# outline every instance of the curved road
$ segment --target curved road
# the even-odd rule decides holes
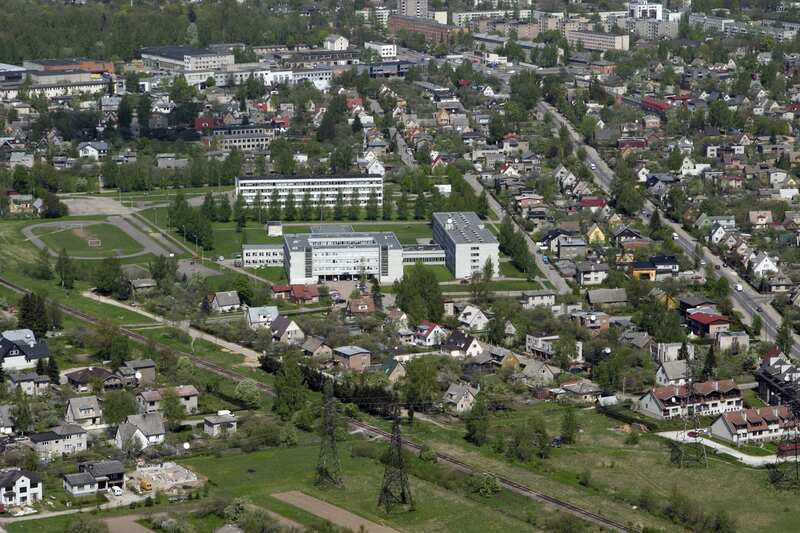
[[[116,256],[120,258],[128,258],[141,256],[149,254],[158,255],[168,255],[173,252],[157,242],[151,237],[140,229],[139,225],[131,222],[128,218],[114,215],[109,217],[105,220],[69,221],[53,221],[27,226],[21,230],[24,236],[39,249],[46,248],[51,255],[56,257],[58,252],[48,247],[41,238],[34,233],[35,228],[50,227],[64,229],[85,227],[103,223],[112,224],[129,236],[142,246],[143,250],[133,253]],[[72,256],[73,259],[82,260],[101,260],[105,257]]]

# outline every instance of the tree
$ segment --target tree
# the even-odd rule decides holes
[[[217,203],[216,207],[217,211],[215,220],[222,222],[229,222],[232,213],[230,202],[227,194],[224,194]]]
[[[550,440],[548,435],[546,422],[541,416],[535,416],[529,421],[533,432],[535,447],[540,458],[544,459],[548,457],[550,453]]]
[[[236,399],[248,408],[257,408],[261,402],[261,394],[255,381],[251,379],[244,379],[237,384],[234,393]]]
[[[295,198],[294,193],[290,191],[286,198],[285,203],[283,207],[283,218],[288,221],[292,221],[295,220],[297,213]]]
[[[278,190],[274,189],[270,196],[268,211],[268,215],[269,219],[273,221],[277,221],[281,220],[282,212],[282,208],[280,195]]]
[[[205,197],[202,205],[200,209],[201,216],[205,217],[208,220],[212,221],[216,221],[218,209],[217,211],[216,203],[214,197],[211,192],[208,192]]]
[[[378,219],[379,213],[379,208],[378,201],[376,193],[372,191],[369,196],[366,205],[366,219],[373,221]]]
[[[397,203],[397,220],[407,220],[409,216],[408,207],[408,197],[406,192],[402,192],[401,196]]]
[[[567,408],[564,412],[562,417],[561,434],[562,441],[567,444],[572,444],[576,442],[578,431],[578,424],[575,412],[573,408]]]
[[[476,214],[482,219],[486,219],[489,213],[489,208],[490,210],[487,194],[484,188],[481,193],[478,199],[478,204],[476,208]]]
[[[60,383],[60,371],[55,356],[48,357],[48,362],[46,366],[46,374],[50,379],[51,383],[57,385]]]
[[[109,533],[108,525],[100,520],[90,518],[83,516],[78,516],[70,521],[64,530],[64,533]]]
[[[342,220],[344,217],[345,206],[343,194],[341,188],[337,193],[333,211],[333,216],[334,220]]]
[[[306,221],[312,220],[313,215],[313,211],[314,207],[312,198],[310,192],[306,191],[303,196],[300,211],[300,219]]]
[[[426,319],[436,322],[441,319],[443,311],[443,303],[441,289],[435,275],[431,269],[420,263],[415,263],[405,274],[402,280],[396,284],[397,305],[404,311],[416,322]]]
[[[287,420],[296,412],[300,410],[305,406],[306,400],[306,388],[303,382],[303,376],[297,358],[292,356],[284,359],[284,363],[275,378],[275,399],[273,403],[273,409],[282,419]]]
[[[126,390],[117,390],[106,392],[103,403],[103,417],[106,424],[113,425],[118,425],[126,420],[129,415],[138,413],[138,406],[136,399],[132,393]]]
[[[22,432],[28,432],[32,427],[34,422],[27,395],[22,392],[21,388],[17,388],[14,397],[12,412],[17,429]]]
[[[114,257],[108,257],[100,262],[97,266],[94,273],[94,282],[96,290],[105,294],[112,294],[121,299],[127,298],[128,292],[127,280],[124,275],[119,260]]]
[[[651,216],[649,223],[650,235],[655,237],[659,235],[663,228],[663,225],[660,216],[659,211],[655,210]]]
[[[169,389],[162,395],[162,399],[160,403],[163,416],[166,421],[169,428],[174,431],[178,429],[186,415],[186,411],[180,399],[173,389]]]
[[[413,411],[423,411],[432,405],[439,395],[439,387],[436,379],[437,373],[436,361],[430,358],[424,357],[413,359],[406,364],[406,374],[403,380],[401,388],[410,413]],[[409,413],[409,417],[414,416]]]
[[[393,216],[393,202],[390,196],[384,193],[383,199],[382,214],[382,218],[384,221],[388,221],[392,220]]]
[[[750,328],[751,332],[754,337],[760,337],[763,326],[762,319],[760,315],[754,313],[752,320],[751,326]]]
[[[790,355],[793,344],[792,327],[789,319],[784,318],[778,331],[775,343],[785,355]]]
[[[22,329],[30,329],[37,339],[44,337],[50,326],[45,299],[41,295],[30,293],[26,293],[21,299],[18,307],[17,322],[17,326]]]
[[[465,420],[467,433],[465,439],[480,447],[487,442],[489,421],[488,420],[488,411],[483,394],[479,394],[471,410],[467,415]]]
[[[701,378],[705,381],[713,379],[716,373],[717,365],[717,358],[716,349],[714,344],[712,344],[709,349],[705,358],[703,368],[701,372]]]
[[[75,276],[75,267],[65,248],[62,248],[56,262],[55,269],[60,279],[60,283],[63,289],[71,290],[74,286]]]

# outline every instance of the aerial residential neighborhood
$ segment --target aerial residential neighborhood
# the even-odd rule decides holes
[[[7,0],[0,16],[0,531],[247,533],[303,531],[792,532],[800,522],[800,167],[800,6],[791,2],[606,0],[282,2],[278,0]]]

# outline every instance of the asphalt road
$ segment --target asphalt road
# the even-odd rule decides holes
[[[536,244],[524,229],[517,224],[512,217],[512,221],[517,230],[524,236],[529,250],[534,258],[538,268],[545,276],[559,294],[564,294],[571,293],[571,289],[564,279],[547,263],[544,262],[542,255]],[[502,220],[506,213],[502,207],[495,199],[492,195],[487,192],[487,196],[490,208],[497,220]],[[466,174],[465,179],[479,195],[483,189],[483,186],[474,174]]]
[[[701,246],[701,258],[720,276],[724,277],[731,287],[731,298],[735,307],[742,315],[743,321],[748,324],[752,323],[753,316],[760,314],[763,326],[761,336],[765,340],[774,340],[782,322],[782,316],[767,302],[768,298],[757,291],[733,269],[725,267],[723,261],[704,246]],[[586,158],[598,186],[608,193],[614,176],[613,172],[599,155],[595,149],[585,144],[582,138],[565,118],[555,108],[544,102],[540,102],[538,106],[540,110],[550,112],[557,124],[566,126],[575,145],[585,147]],[[698,242],[695,238],[683,229],[681,225],[669,219],[665,213],[647,199],[645,205],[648,215],[641,216],[646,222],[649,214],[658,211],[663,221],[678,237],[675,241],[689,258],[695,258]],[[800,337],[794,335],[794,344],[791,351],[791,356],[800,358]],[[736,291],[737,285],[741,285],[742,291]]]

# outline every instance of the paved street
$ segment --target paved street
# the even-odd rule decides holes
[[[762,338],[766,340],[775,340],[782,321],[780,314],[766,301],[764,296],[759,293],[733,269],[725,267],[722,260],[703,246],[701,259],[711,266],[717,274],[727,279],[731,287],[731,298],[735,308],[740,312],[745,323],[751,324],[753,316],[760,314],[763,323]],[[613,172],[599,155],[595,149],[583,143],[582,138],[562,115],[553,106],[541,101],[538,105],[540,111],[550,113],[557,124],[566,126],[575,145],[585,147],[587,161],[596,167],[592,170],[595,182],[607,193],[614,176]],[[658,210],[664,223],[670,227],[672,231],[678,235],[676,242],[688,257],[694,258],[697,247],[697,240],[684,230],[681,225],[669,219],[664,212],[647,199],[644,206],[650,214]],[[800,337],[794,335],[795,341],[791,355],[800,358]],[[743,291],[735,291],[736,284],[741,284]]]
[[[696,437],[690,437],[682,431],[668,431],[657,433],[660,436],[678,442],[700,442],[719,453],[725,454],[735,458],[740,462],[748,466],[755,467],[762,467],[779,462],[776,455],[755,456],[742,453],[734,447],[725,445],[700,436]]]
[[[526,231],[512,219],[516,229],[524,235],[526,242],[539,270],[541,271],[559,294],[566,294],[572,292],[566,281],[548,264],[543,261],[541,253],[536,244]],[[502,220],[506,213],[502,207],[491,194],[487,194],[490,209],[494,215],[495,220]],[[465,179],[479,195],[483,190],[483,186],[475,176],[471,174],[466,174]]]

